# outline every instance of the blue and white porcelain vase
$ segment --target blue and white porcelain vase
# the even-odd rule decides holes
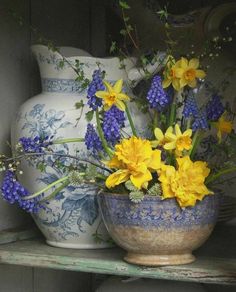
[[[139,203],[134,203],[130,200],[128,195],[109,193],[102,193],[97,197],[105,224],[111,236],[116,243],[127,251],[124,260],[130,263],[148,266],[173,265],[192,263],[195,259],[191,252],[203,244],[212,232],[217,219],[219,207],[219,196],[215,194],[207,196],[193,207],[189,207],[181,209],[175,199],[163,199],[158,196],[144,196],[144,199]]]
[[[21,106],[12,127],[12,144],[14,145],[20,137],[50,136],[54,136],[54,139],[84,137],[87,124],[85,113],[90,110],[85,106],[83,112],[75,109],[75,103],[83,100],[83,104],[87,104],[86,90],[84,90],[79,82],[75,81],[77,75],[70,65],[75,65],[77,59],[78,60],[86,78],[91,80],[93,72],[97,67],[98,62],[101,69],[106,71],[106,78],[112,82],[122,78],[125,82],[127,79],[127,74],[124,69],[120,69],[119,58],[101,59],[92,57],[84,51],[77,49],[63,47],[60,52],[68,59],[62,68],[62,55],[56,52],[53,52],[43,45],[33,45],[32,50],[38,62],[42,81],[42,92],[30,99]],[[100,216],[96,197],[97,189],[90,185],[82,185],[76,188],[69,186],[58,194],[55,199],[48,201],[46,208],[33,216],[36,223],[46,238],[47,243],[53,246],[69,248],[103,248],[109,246],[108,240],[109,238]],[[41,172],[36,169],[34,165],[27,161],[23,161],[22,166],[23,174],[20,179],[30,192],[34,193],[38,191],[64,175],[59,169],[55,167],[55,160],[52,155],[46,158],[45,170]],[[56,146],[55,147],[62,153],[87,157],[88,154],[84,143],[70,143]],[[133,62],[126,60],[126,71],[133,67]],[[65,159],[62,163],[69,163]],[[80,115],[79,121],[77,120]]]

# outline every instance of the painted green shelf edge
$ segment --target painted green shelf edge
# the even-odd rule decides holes
[[[118,248],[94,250],[82,250],[55,248],[49,246],[45,244],[43,239],[38,239],[19,241],[12,243],[0,245],[0,263],[27,266],[75,271],[136,277],[174,280],[218,284],[232,284],[236,285],[236,239],[234,235],[236,234],[236,228],[223,226],[216,229],[211,239],[197,254],[197,259],[194,263],[187,265],[150,268],[132,265],[123,262],[122,258],[125,252]],[[233,246],[233,250],[230,250],[230,246]]]

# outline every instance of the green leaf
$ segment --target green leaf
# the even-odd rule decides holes
[[[64,59],[63,61],[62,59],[59,63],[59,65],[58,65],[61,70],[64,66],[65,64],[65,63]]]
[[[78,109],[79,109],[83,107],[84,107],[84,105],[83,100],[81,100],[75,104],[75,108]]]
[[[120,32],[121,35],[125,36],[127,33],[128,32],[124,29],[121,29]]]
[[[126,1],[122,1],[120,0],[119,3],[120,7],[123,9],[130,9],[130,7]]]
[[[41,162],[37,164],[37,169],[41,172],[45,172],[46,168],[46,165],[42,162]]]
[[[89,123],[93,118],[94,114],[94,111],[92,110],[86,113],[86,119]]]
[[[117,49],[116,41],[112,41],[110,48],[110,53],[114,53]]]

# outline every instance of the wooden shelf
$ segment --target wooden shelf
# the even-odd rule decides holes
[[[234,236],[236,229],[234,226],[229,226],[223,225],[217,227],[210,239],[196,254],[197,258],[196,262],[188,265],[159,267],[155,268],[150,268],[132,265],[125,263],[122,259],[124,251],[118,248],[114,248],[98,250],[82,250],[55,248],[49,246],[45,244],[43,239],[29,239],[0,245],[0,263],[27,266],[57,269],[75,271],[128,276],[148,278],[164,279],[195,282],[221,284],[232,284],[236,285],[236,239]]]

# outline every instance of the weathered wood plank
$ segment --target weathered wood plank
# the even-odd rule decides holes
[[[125,252],[118,248],[99,250],[78,250],[55,248],[48,246],[41,240],[28,240],[0,246],[0,263],[48,268],[65,270],[118,275],[138,277],[162,279],[218,284],[236,284],[236,261],[235,252],[232,254],[227,246],[228,255],[222,258],[220,254],[212,256],[209,247],[206,248],[207,252],[205,254],[203,249],[197,257],[197,261],[193,264],[178,266],[171,266],[152,268],[148,268],[127,264],[122,259]],[[227,229],[225,229],[224,235],[220,241],[216,240],[220,246],[224,246],[224,242],[230,241],[235,250],[235,241],[227,239]],[[213,246],[217,247],[216,242]],[[209,241],[209,246],[212,244]]]
[[[38,229],[36,227],[32,227],[27,229],[23,228],[14,228],[3,230],[0,231],[0,244],[4,244],[13,242],[21,240],[31,239],[37,237],[39,237],[40,233]]]

